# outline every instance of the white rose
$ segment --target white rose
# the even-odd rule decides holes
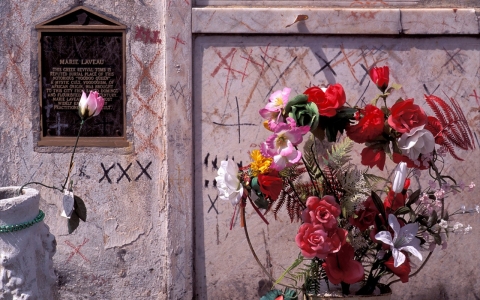
[[[217,173],[219,175],[215,179],[217,183],[217,187],[219,192],[219,198],[223,200],[231,200],[232,205],[236,205],[243,196],[243,187],[238,177],[239,170],[237,164],[233,160],[229,159],[228,161],[221,161],[221,165]]]
[[[408,172],[407,165],[405,162],[400,162],[397,166],[394,171],[394,181],[392,185],[392,189],[395,193],[399,193],[402,192]]]
[[[425,126],[421,126],[410,129],[410,132],[402,134],[398,141],[398,147],[402,150],[402,154],[407,155],[410,159],[414,160],[418,159],[420,154],[427,154],[431,153],[434,149],[435,141],[433,134],[429,131],[423,128]]]

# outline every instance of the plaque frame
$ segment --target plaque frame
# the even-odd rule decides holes
[[[40,123],[39,138],[37,144],[40,147],[51,147],[74,146],[77,137],[53,136],[44,135],[43,122],[44,116],[43,101],[42,97],[43,93],[42,72],[42,36],[46,33],[68,34],[89,33],[99,34],[103,33],[110,34],[114,33],[121,35],[121,42],[122,82],[121,91],[122,95],[121,99],[122,103],[123,122],[121,135],[117,136],[94,137],[82,136],[78,141],[78,147],[103,147],[118,148],[132,146],[126,137],[126,44],[126,32],[127,26],[119,22],[92,10],[84,6],[77,6],[69,11],[36,25],[38,50],[38,67],[39,89],[38,97],[40,106]],[[90,17],[94,17],[97,24],[90,25],[68,24],[69,17],[74,18],[83,13]]]

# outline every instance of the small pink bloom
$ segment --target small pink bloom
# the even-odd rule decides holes
[[[78,109],[80,117],[84,120],[85,120],[91,117],[96,116],[100,113],[103,108],[104,104],[104,99],[95,91],[90,91],[90,92],[87,99],[87,97],[84,91],[82,91],[82,95],[80,100]]]

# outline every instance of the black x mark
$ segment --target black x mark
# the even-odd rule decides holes
[[[209,213],[212,208],[216,211],[217,214],[219,214],[217,208],[216,209],[215,204],[218,199],[218,194],[216,197],[212,202],[212,200],[209,194],[208,196],[209,200],[211,204],[211,205],[207,213]]]
[[[105,169],[105,167],[102,162],[101,165],[101,166],[104,172],[104,173],[103,177],[99,180],[99,183],[103,181],[103,179],[105,179],[106,178],[111,185],[112,182],[108,175],[109,172],[113,167],[114,169],[115,163],[111,165],[113,166],[109,167],[111,168]]]
[[[140,167],[142,171],[141,172],[135,179],[135,181],[139,181],[138,180],[144,173],[151,181],[152,179],[152,177],[148,174],[147,170],[151,164],[153,162],[149,162],[145,168],[141,165],[139,161],[138,160],[136,161],[137,163]]]
[[[314,76],[316,75],[323,70],[328,67],[335,77],[337,75],[335,71],[333,69],[330,64],[343,52],[339,51],[335,57],[331,60],[327,62],[326,60],[317,53],[314,54],[321,59],[321,60],[326,64],[322,67],[316,72],[312,75]]]
[[[118,163],[117,164],[119,167],[122,173],[122,175],[117,179],[117,183],[119,183],[119,182],[124,176],[128,179],[129,183],[131,180],[127,173],[127,172],[131,166],[133,164],[131,163],[129,164],[126,169],[122,169],[124,168]]]

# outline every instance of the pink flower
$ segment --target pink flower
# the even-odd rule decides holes
[[[266,142],[262,144],[261,149],[262,155],[266,157],[273,157],[273,162],[271,166],[275,170],[279,171],[290,165],[298,162],[301,158],[301,152],[296,149],[295,146],[301,143],[305,134],[309,131],[309,126],[301,126],[297,127],[294,119],[289,117],[287,119],[287,123],[278,123],[275,127],[274,134],[269,137]]]
[[[104,104],[104,99],[95,91],[89,91],[88,99],[84,91],[82,91],[82,95],[79,104],[78,111],[80,116],[83,121],[91,117],[96,116],[100,113],[103,108]]]
[[[306,204],[307,208],[302,212],[302,218],[305,223],[310,223],[314,224],[321,223],[325,229],[329,230],[337,228],[338,224],[336,218],[339,217],[341,210],[340,206],[336,202],[334,196],[327,195],[321,199],[315,196],[312,196],[307,199]]]
[[[261,116],[268,121],[269,125],[276,125],[273,123],[278,122],[279,116],[280,118],[281,113],[285,106],[288,101],[289,96],[291,89],[286,87],[282,90],[275,91],[269,98],[269,102],[263,109],[259,110]],[[271,129],[274,130],[273,126],[271,126]]]
[[[343,244],[346,242],[347,231],[341,228],[337,228],[333,230],[328,231],[320,224],[303,223],[300,228],[295,239],[297,245],[300,249],[303,256],[309,259],[316,257],[324,260],[328,254],[338,252]]]
[[[354,259],[354,249],[349,243],[345,243],[337,253],[332,253],[327,255],[326,261],[322,265],[326,272],[328,278],[331,283],[336,284],[340,284],[342,281],[348,284],[352,284],[361,281],[364,277],[364,269],[361,263],[355,260]]]

